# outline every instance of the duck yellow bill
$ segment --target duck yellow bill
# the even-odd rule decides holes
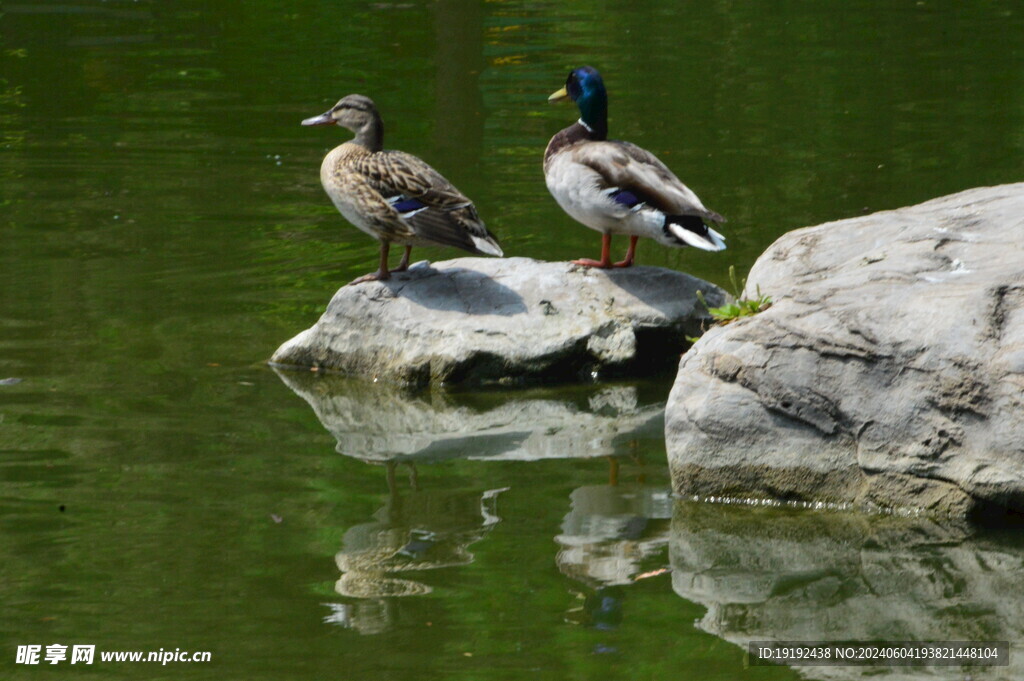
[[[569,96],[566,88],[562,86],[562,88],[550,95],[548,99],[549,102],[554,102],[559,101],[568,97]]]

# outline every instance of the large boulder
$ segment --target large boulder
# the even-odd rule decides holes
[[[1024,510],[1024,183],[968,191],[911,207],[800,229],[782,237],[756,262],[749,276],[747,295],[759,289],[776,303],[760,315],[710,330],[684,357],[666,409],[666,438],[674,487],[683,494],[833,501],[958,513],[994,507]]]
[[[714,285],[686,274],[661,268],[636,267],[606,271],[580,267],[564,262],[541,262],[525,258],[462,258],[433,264],[421,263],[387,281],[341,287],[317,323],[280,347],[270,360],[275,366],[323,369],[414,385],[449,383],[481,384],[494,382],[549,381],[639,372],[675,364],[686,345],[686,335],[697,336],[710,317],[694,293],[701,289],[711,305],[723,304],[727,296]]]

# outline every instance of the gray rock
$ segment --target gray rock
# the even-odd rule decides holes
[[[758,287],[776,303],[760,315],[709,331],[683,358],[667,407],[665,435],[675,490],[688,494],[837,501],[958,513],[989,506],[1024,509],[1024,184],[970,190],[915,206],[798,230],[781,237],[756,263],[749,276],[747,296]]]
[[[685,335],[697,336],[709,318],[694,293],[701,289],[712,306],[723,303],[727,297],[718,287],[686,274],[661,268],[637,267],[607,271],[582,268],[563,262],[546,263],[524,258],[462,258],[433,264],[419,264],[385,282],[373,282],[340,288],[317,323],[280,347],[270,360],[275,366],[318,368],[415,385],[555,380],[643,371],[653,367],[674,365],[686,344]]]

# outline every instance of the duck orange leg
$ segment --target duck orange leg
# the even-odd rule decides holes
[[[386,241],[381,241],[380,258],[379,266],[377,271],[360,277],[352,281],[349,285],[353,285],[370,281],[383,281],[390,278],[390,273],[388,269],[388,257],[390,244]]]
[[[571,263],[587,267],[593,267],[605,269],[612,267],[613,265],[610,258],[611,233],[603,233],[602,238],[602,243],[601,258],[599,261],[591,259],[583,259],[573,260]]]
[[[390,270],[392,273],[397,272],[404,272],[408,270],[412,247],[411,245],[405,247],[404,254],[397,268]]]
[[[639,236],[630,236],[629,244],[625,258],[621,261],[613,264],[612,267],[623,268],[633,266],[635,255],[636,246]]]

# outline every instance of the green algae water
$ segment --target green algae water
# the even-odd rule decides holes
[[[638,263],[680,269],[725,286],[730,265],[743,273],[775,238],[793,228],[910,204],[970,187],[1022,180],[1024,143],[1024,11],[1014,2],[503,2],[176,2],[85,1],[5,3],[0,16],[0,561],[0,677],[14,679],[796,679],[793,668],[748,666],[746,644],[758,640],[1024,640],[1024,542],[1013,532],[985,532],[920,518],[865,517],[854,513],[700,504],[671,497],[661,432],[670,379],[506,392],[405,393],[379,384],[276,373],[264,363],[278,345],[314,322],[338,286],[375,268],[377,244],[342,220],[319,186],[319,160],[349,133],[298,125],[350,92],[372,96],[385,119],[385,144],[427,159],[472,199],[507,254],[558,260],[597,256],[600,236],[563,215],[545,189],[540,160],[549,136],[577,118],[575,108],[546,103],[573,65],[595,65],[609,88],[611,134],[656,152],[712,208],[724,214],[728,251],[710,254],[640,242]],[[1016,678],[1022,662],[1013,654],[1009,668],[941,670],[926,678]],[[103,660],[113,652],[175,654],[165,663]],[[808,678],[861,678],[856,668],[803,668]],[[415,249],[414,260],[458,257],[452,250]],[[93,647],[94,660],[74,659],[75,647]]]

